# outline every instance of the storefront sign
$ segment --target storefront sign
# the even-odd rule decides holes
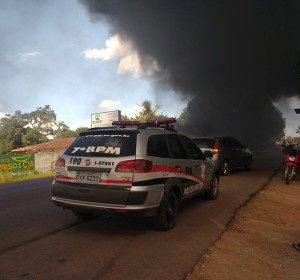
[[[35,170],[35,165],[34,154],[14,154],[10,155],[0,155],[0,172],[18,172],[31,171]]]
[[[121,119],[121,111],[119,110],[115,110],[117,111],[113,111],[101,113],[96,113],[91,115],[91,126],[92,128],[99,127],[111,127],[112,125],[112,121],[120,121]]]

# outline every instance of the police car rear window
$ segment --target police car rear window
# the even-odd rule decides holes
[[[165,135],[152,135],[154,136],[150,136],[148,140],[147,151],[147,155],[150,156],[158,157],[167,158],[169,157],[168,148],[166,140]]]
[[[75,139],[73,143],[68,147],[64,154],[71,156],[83,156],[106,157],[119,157],[130,156],[135,155],[136,151],[136,133],[105,133],[97,134],[93,133],[92,135],[88,134],[84,134]]]

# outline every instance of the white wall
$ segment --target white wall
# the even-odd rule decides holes
[[[35,153],[35,170],[44,173],[46,173],[54,169],[56,161],[64,151],[63,149],[60,153],[60,151],[52,152],[43,152]]]

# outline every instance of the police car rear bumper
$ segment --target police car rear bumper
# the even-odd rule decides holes
[[[91,213],[97,214],[102,212],[106,212],[110,214],[126,214],[136,216],[156,216],[158,213],[159,207],[154,207],[134,206],[128,205],[123,207],[119,205],[104,205],[100,204],[81,201],[77,201],[61,198],[56,197],[52,197],[52,200],[56,206],[61,207],[64,209],[68,209],[72,210],[76,212]]]
[[[56,205],[65,209],[70,209],[75,211],[90,212],[97,212],[106,211],[110,213],[122,213],[135,214],[139,216],[149,216],[156,215],[157,213],[162,195],[162,186],[149,186],[147,187],[143,186],[139,187],[137,186],[131,187],[109,186],[104,187],[99,185],[83,184],[54,180],[52,185],[53,201]]]

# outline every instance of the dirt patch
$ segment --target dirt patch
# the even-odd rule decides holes
[[[226,230],[219,239],[213,246],[209,247],[206,253],[200,260],[192,272],[187,275],[186,280],[226,280],[239,279],[248,280],[252,279],[256,280],[263,279],[281,280],[286,279],[300,279],[300,252],[293,248],[292,243],[300,243],[300,178],[296,179],[289,185],[284,184],[283,175],[280,170],[265,188],[251,198],[249,202],[238,210],[235,216],[228,225]]]

